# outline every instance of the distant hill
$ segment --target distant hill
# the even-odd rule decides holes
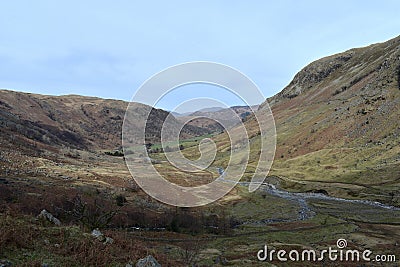
[[[191,116],[193,114],[197,113],[212,112],[216,112],[221,110],[225,108],[219,107],[207,107],[209,108],[204,108],[199,110],[188,112],[180,113],[176,112],[172,112],[173,115],[177,117],[187,116]]]
[[[0,138],[3,142],[25,147],[41,146],[46,148],[53,147],[68,147],[91,150],[102,149],[113,149],[121,146],[121,134],[122,124],[128,103],[124,101],[74,95],[58,96],[52,96],[24,93],[7,90],[0,90]],[[157,142],[160,138],[160,127],[169,113],[159,109],[152,109],[147,125],[146,134],[148,141]],[[209,133],[209,130],[189,125],[184,127],[181,134],[182,138],[188,138]],[[149,111],[150,107],[136,102],[135,107],[138,115],[137,119],[144,120],[141,116],[145,111]],[[182,124],[173,118],[173,123],[179,128]]]
[[[222,108],[218,107],[206,108],[190,113],[182,114],[176,118],[182,122],[189,121],[188,125],[198,126],[196,127],[206,128],[210,131],[221,131],[224,129],[218,121],[222,123],[229,128],[233,127],[237,123],[236,119],[232,118],[232,111],[234,111],[241,119],[245,120],[248,116],[252,114],[253,110],[258,110],[258,105],[250,107],[248,106],[235,106],[228,108]]]
[[[210,107],[208,108],[204,108],[197,111],[195,112],[215,112],[225,109],[222,107]]]

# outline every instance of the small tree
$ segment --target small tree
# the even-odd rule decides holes
[[[181,246],[181,250],[179,252],[180,256],[184,263],[188,266],[195,266],[199,259],[199,255],[202,247],[200,240],[189,240],[184,242],[183,242]]]
[[[88,229],[104,228],[109,225],[114,216],[118,213],[118,210],[113,210],[105,206],[107,205],[100,205],[99,200],[95,198],[94,203],[90,204],[82,200],[81,196],[77,195],[72,201],[73,206],[71,211],[68,212],[75,220],[79,222],[85,227],[90,228]]]
[[[126,196],[124,196],[120,194],[120,196],[119,194],[116,198],[116,202],[117,206],[122,207],[127,201],[125,197]]]

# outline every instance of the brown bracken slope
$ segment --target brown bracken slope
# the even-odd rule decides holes
[[[337,182],[336,187],[354,183],[364,190],[378,194],[398,195],[400,174],[400,36],[385,42],[355,49],[320,59],[303,68],[281,92],[268,99],[276,121],[277,131],[277,146],[275,162],[271,173],[298,181]],[[259,112],[266,108],[264,102]]]
[[[128,103],[124,101],[74,95],[58,96],[50,96],[17,92],[6,90],[0,90],[0,138],[6,143],[13,144],[19,147],[31,148],[39,146],[44,147],[67,147],[90,150],[107,149],[118,149],[121,145],[121,132],[123,120]],[[152,109],[147,123],[146,136],[151,143],[160,138],[161,125],[169,113],[159,109]],[[188,126],[183,129],[183,138],[187,138],[208,133],[208,131],[195,126]],[[141,115],[149,111],[150,107],[136,102],[133,109],[138,113],[137,119],[143,121]],[[174,124],[179,128],[182,124],[173,119]]]

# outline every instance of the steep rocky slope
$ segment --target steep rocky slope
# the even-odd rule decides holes
[[[278,136],[276,157],[272,173],[298,181],[315,181],[314,185],[322,186],[318,182],[338,182],[337,187],[347,187],[343,184],[358,184],[359,188],[349,190],[374,192],[374,194],[398,194],[400,186],[400,75],[400,36],[389,41],[351,50],[315,61],[303,68],[281,92],[267,100],[271,106],[276,122]],[[265,108],[265,104],[260,106],[260,112]],[[359,192],[351,192],[357,196]]]
[[[399,85],[400,61],[400,37],[387,42],[357,49],[352,49],[343,53],[331,56],[315,61],[300,71],[286,88],[275,96],[268,100],[273,109],[278,128],[285,131],[285,138],[281,135],[279,148],[283,155],[290,158],[328,146],[334,147],[341,143],[351,143],[361,145],[372,143],[381,143],[386,140],[397,140],[400,131],[399,126],[400,89]],[[288,136],[288,131],[296,133],[296,136]]]

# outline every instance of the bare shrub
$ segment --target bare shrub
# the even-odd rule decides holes
[[[184,242],[180,244],[181,249],[179,252],[180,257],[183,262],[188,266],[195,266],[199,259],[199,255],[201,250],[203,246],[199,240],[190,240]]]
[[[80,223],[85,227],[92,229],[98,228],[101,229],[107,227],[111,222],[114,216],[118,213],[119,209],[111,207],[105,203],[105,202],[101,203],[99,199],[95,198],[92,202],[84,201],[80,195],[78,195],[72,200],[73,206],[71,211],[67,211],[74,219]]]

